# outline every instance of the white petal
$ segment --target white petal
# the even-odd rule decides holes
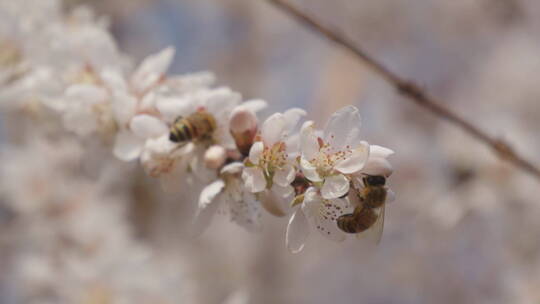
[[[339,175],[334,175],[326,178],[322,187],[321,192],[323,198],[327,199],[331,199],[338,198],[346,194],[349,190],[350,184],[348,179],[342,174],[337,174]]]
[[[236,174],[241,173],[244,168],[244,164],[240,162],[235,162],[228,164],[223,167],[220,172],[222,174],[232,174],[232,175]]]
[[[293,197],[292,196],[294,192],[294,188],[293,187],[289,185],[285,186],[281,186],[276,184],[274,184],[271,189],[271,191],[275,193],[278,197],[283,198],[289,199],[289,203],[291,199],[292,200]]]
[[[285,168],[276,171],[273,178],[273,182],[283,187],[289,186],[293,181],[295,178],[296,172],[295,168],[291,165],[286,165]]]
[[[271,214],[275,216],[281,217],[286,215],[288,210],[287,203],[289,200],[285,199],[283,194],[279,192],[284,189],[273,189],[277,186],[275,184],[272,188],[272,191],[266,191],[262,192],[261,203],[265,210]]]
[[[394,151],[388,148],[376,145],[370,145],[370,155],[373,157],[377,157],[386,158],[395,153],[394,152]]]
[[[282,113],[275,113],[267,119],[263,124],[261,128],[261,136],[266,146],[270,147],[274,145],[276,142],[280,141],[284,133],[286,125],[286,121]]]
[[[320,149],[316,134],[315,135],[314,124],[312,121],[308,121],[303,124],[300,133],[300,146],[301,152],[304,157],[309,160],[315,158]]]
[[[102,72],[100,73],[100,77],[103,81],[111,90],[116,91],[126,91],[127,89],[127,85],[124,77],[120,71],[116,69],[108,68],[104,68]]]
[[[253,99],[255,100],[250,100],[246,101],[239,106],[240,107],[244,108],[244,109],[252,111],[254,113],[258,112],[266,108],[267,106],[267,102],[263,100],[259,99]]]
[[[221,180],[217,180],[204,188],[201,192],[199,199],[198,208],[197,212],[195,216],[193,227],[193,234],[197,235],[203,232],[209,225],[214,214],[219,206],[219,201],[218,197],[222,192],[225,187],[225,183]]]
[[[370,146],[365,142],[361,142],[361,145],[353,150],[352,154],[345,159],[336,164],[334,168],[338,171],[344,174],[351,174],[359,171],[363,168],[367,161],[369,156],[370,150],[369,151]]]
[[[155,82],[160,76],[166,72],[170,65],[174,56],[175,51],[173,47],[169,47],[157,53],[149,56],[143,60],[137,69],[134,73],[132,78],[133,84],[139,91],[143,91]]]
[[[324,130],[324,142],[330,144],[333,148],[340,149],[349,145],[355,145],[360,141],[359,139],[361,122],[359,111],[355,106],[348,106],[339,110],[331,116]]]
[[[172,122],[180,116],[186,117],[195,111],[195,106],[192,100],[188,98],[172,97],[160,97],[156,102],[156,107],[161,114],[167,121]]]
[[[396,197],[396,196],[395,192],[387,187],[387,192],[386,203],[391,203],[395,201]]]
[[[264,145],[263,142],[255,142],[250,149],[249,154],[249,161],[253,164],[255,165],[259,164],[260,158],[262,154],[264,149]]]
[[[368,175],[378,175],[385,176],[387,177],[391,175],[393,171],[393,169],[390,163],[385,158],[375,157],[376,158],[370,157],[361,172]]]
[[[113,114],[118,124],[122,127],[126,127],[129,121],[135,114],[135,109],[137,101],[132,95],[128,94],[124,91],[114,91],[114,97],[112,105]]]
[[[286,245],[289,251],[294,254],[300,252],[304,247],[305,242],[309,235],[310,230],[308,221],[301,209],[297,209],[295,213],[291,217],[288,224],[286,232]]]
[[[302,173],[303,173],[306,178],[313,182],[319,182],[323,180],[317,171],[317,170],[318,169],[302,156],[300,160],[300,164]]]
[[[135,159],[139,157],[141,153],[144,140],[136,136],[132,133],[128,131],[124,130],[119,132],[116,136],[115,142],[113,150],[113,154],[118,158],[124,161],[130,161]]]
[[[241,100],[241,95],[235,92],[230,89],[225,87],[222,87],[206,92],[202,98],[208,112],[213,114],[216,120],[223,121],[228,121],[230,114],[234,108]]]
[[[244,181],[246,189],[252,193],[262,192],[266,187],[266,180],[263,173],[261,169],[255,167],[251,168],[245,168],[242,173],[242,178]]]
[[[162,135],[167,133],[168,129],[164,122],[153,116],[145,114],[134,116],[130,123],[130,128],[134,134],[142,138],[149,138],[162,136]]]
[[[255,231],[260,230],[261,226],[260,220],[261,214],[260,210],[260,206],[258,202],[253,195],[244,191],[241,200],[228,200],[230,208],[230,212],[231,220],[235,222],[249,231]]]
[[[290,133],[297,125],[301,118],[305,116],[306,115],[306,111],[302,109],[298,108],[292,108],[283,113],[283,115],[286,121],[286,131]]]
[[[225,187],[225,184],[223,180],[219,179],[218,179],[204,188],[201,192],[199,199],[198,205],[198,209],[200,210],[206,208],[213,202],[215,197],[221,193]]]
[[[99,87],[94,85],[86,84],[77,84],[71,86],[67,88],[65,94],[66,98],[72,99],[77,103],[92,104],[105,101],[108,95],[104,88]]]
[[[349,207],[345,200],[340,199],[330,200],[324,200],[311,188],[306,191],[304,201],[302,205],[302,210],[308,219],[310,219],[317,230],[326,237],[335,241],[343,241],[346,237],[345,233],[340,230],[337,226],[336,219],[343,214],[344,210]]]

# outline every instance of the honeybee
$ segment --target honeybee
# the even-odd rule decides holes
[[[353,233],[360,237],[361,233],[371,228],[375,234],[377,244],[381,239],[384,223],[385,204],[387,195],[387,190],[385,186],[386,180],[385,176],[370,176],[368,175],[363,178],[364,187],[358,194],[360,201],[358,205],[354,209],[353,213],[341,215],[337,220],[338,228],[347,233]]]
[[[180,143],[207,138],[212,135],[212,134],[216,128],[216,122],[213,116],[204,110],[200,110],[186,117],[180,116],[175,120],[170,129],[169,139],[173,142]]]

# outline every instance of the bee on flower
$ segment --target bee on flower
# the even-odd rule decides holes
[[[304,110],[294,108],[282,113],[276,113],[269,117],[262,125],[260,133],[251,147],[247,160],[245,161],[246,167],[243,171],[242,177],[249,192],[255,193],[266,209],[271,213],[277,216],[281,216],[285,215],[288,209],[287,205],[293,197],[294,190],[291,184],[294,180],[298,169],[296,163],[298,140],[292,133],[301,118],[306,114]]]
[[[289,250],[296,252],[302,250],[305,241],[309,233],[309,226],[313,226],[323,235],[335,241],[342,241],[346,239],[346,233],[338,227],[337,221],[342,215],[352,213],[357,204],[356,189],[350,187],[359,179],[368,174],[381,175],[390,175],[392,168],[385,158],[394,152],[390,150],[379,146],[372,146],[360,139],[360,126],[361,122],[358,108],[349,106],[335,112],[329,120],[322,134],[315,130],[313,122],[307,121],[302,127],[300,134],[300,168],[302,173],[311,185],[306,191],[295,199],[295,204],[301,204],[291,217],[287,229],[286,240]],[[373,157],[369,156],[373,147]]]

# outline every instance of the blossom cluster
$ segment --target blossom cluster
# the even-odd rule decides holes
[[[241,94],[225,86],[216,86],[214,76],[208,72],[179,75],[166,74],[174,56],[174,49],[170,47],[149,56],[136,65],[125,55],[120,52],[108,29],[106,20],[95,16],[86,7],[79,8],[66,15],[62,15],[58,1],[16,1],[0,1],[1,8],[0,29],[9,29],[0,33],[0,103],[4,108],[20,110],[43,117],[42,124],[57,125],[84,141],[97,140],[104,145],[109,145],[114,156],[123,162],[138,161],[147,174],[159,179],[165,191],[183,192],[182,184],[203,185],[194,222],[208,223],[218,209],[228,213],[232,221],[250,230],[259,230],[262,209],[276,216],[291,215],[286,234],[288,248],[294,252],[300,251],[312,227],[333,240],[342,241],[347,235],[337,227],[336,220],[340,215],[352,212],[356,203],[354,198],[363,186],[362,177],[368,175],[390,176],[392,168],[387,159],[394,151],[361,140],[359,110],[352,105],[333,113],[323,130],[317,129],[313,121],[303,121],[308,113],[296,107],[261,120],[260,113],[268,104],[262,100],[243,100]],[[174,140],[170,130],[183,133],[185,141]]]

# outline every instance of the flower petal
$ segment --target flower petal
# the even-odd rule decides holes
[[[340,109],[331,116],[324,130],[324,142],[330,144],[330,146],[336,149],[341,149],[346,146],[349,145],[353,146],[361,140],[359,140],[361,121],[359,111],[355,106],[348,106],[347,107]]]
[[[260,142],[255,142],[250,149],[249,154],[249,160],[252,164],[257,165],[259,164],[260,158],[262,154],[264,149],[264,145],[263,142],[262,142],[258,141]]]
[[[135,114],[135,108],[137,101],[133,96],[128,94],[124,91],[116,91],[112,94],[114,94],[114,99],[112,105],[112,109],[114,117],[119,125],[126,128],[129,121]]]
[[[256,231],[260,230],[261,226],[260,220],[261,214],[259,202],[255,199],[254,195],[243,190],[243,197],[239,200],[235,200],[229,199],[228,202],[229,203],[231,220],[244,228],[249,231]]]
[[[167,121],[172,122],[177,118],[181,116],[186,117],[195,111],[195,107],[193,102],[190,98],[172,97],[160,97],[156,102],[156,107],[160,113]]]
[[[300,133],[300,147],[302,156],[309,160],[315,158],[320,149],[316,134],[315,135],[314,124],[312,121],[308,121],[303,124]]]
[[[235,162],[228,164],[223,167],[220,172],[220,174],[229,174],[233,175],[236,174],[241,173],[244,168],[244,164],[241,162]]]
[[[300,252],[304,247],[305,242],[309,235],[310,230],[308,221],[301,209],[297,209],[295,213],[291,217],[288,224],[286,232],[286,245],[289,251],[294,254]]]
[[[348,206],[345,200],[340,199],[328,200],[323,200],[321,196],[319,196],[314,188],[310,188],[306,191],[303,204],[302,205],[302,210],[307,218],[312,221],[313,224],[320,233],[326,237],[335,241],[343,241],[346,237],[345,233],[340,230],[337,226],[336,219],[341,216]]]
[[[295,168],[291,165],[286,165],[284,168],[276,171],[273,178],[273,182],[280,186],[284,187],[288,186],[292,183],[295,178],[296,172]]]
[[[300,164],[302,173],[303,173],[306,178],[313,182],[319,182],[323,180],[317,171],[317,170],[318,169],[302,156],[300,160]]]
[[[306,111],[302,109],[298,108],[292,108],[283,113],[283,115],[286,121],[286,126],[285,128],[286,132],[290,133],[297,125],[301,118],[305,116],[306,115]]]
[[[377,157],[386,158],[395,153],[394,152],[394,151],[388,148],[376,145],[370,145],[370,155],[373,157]]]
[[[209,225],[214,214],[219,206],[219,201],[218,197],[223,191],[225,187],[223,180],[219,179],[212,183],[207,186],[201,191],[198,204],[198,209],[195,216],[192,233],[196,235],[201,234]]]
[[[287,209],[286,204],[288,200],[286,199],[284,194],[282,193],[284,189],[274,189],[280,186],[274,185],[271,191],[264,191],[260,200],[262,205],[265,209],[267,211],[274,216],[281,217],[286,215],[288,210]]]
[[[153,116],[145,114],[134,116],[130,123],[130,128],[133,132],[133,133],[142,138],[149,138],[162,136],[162,135],[167,133],[168,129],[164,122]]]
[[[237,107],[241,107],[254,113],[258,112],[266,108],[267,106],[267,102],[263,100],[259,99],[252,99],[254,100],[250,100],[246,101],[239,106]]]
[[[387,177],[391,175],[393,171],[393,169],[390,163],[384,158],[378,157],[372,158],[374,157],[370,157],[361,172],[362,173],[369,175],[379,175]]]
[[[113,150],[114,155],[121,160],[126,161],[130,161],[135,159],[139,157],[141,153],[144,142],[144,140],[134,135],[133,133],[126,130],[123,130],[117,133]]]
[[[321,192],[323,198],[327,199],[331,199],[338,198],[344,195],[349,191],[350,183],[348,179],[342,174],[337,174],[339,175],[334,175],[326,178],[322,187]]]
[[[275,113],[265,120],[261,128],[261,136],[266,146],[271,147],[277,142],[281,140],[286,126],[286,121],[282,113]]]
[[[360,146],[354,149],[352,153],[346,158],[335,165],[334,169],[344,174],[352,174],[361,170],[364,166],[369,157],[370,147],[368,143],[363,141]]]
[[[254,167],[249,168],[245,168],[242,173],[242,178],[244,181],[246,189],[252,193],[260,192],[266,189],[266,180],[263,173],[261,169]]]
[[[170,65],[173,59],[175,51],[173,47],[169,47],[155,54],[153,54],[145,58],[134,73],[132,77],[132,82],[135,88],[140,92],[146,89],[154,83],[166,72]]]

